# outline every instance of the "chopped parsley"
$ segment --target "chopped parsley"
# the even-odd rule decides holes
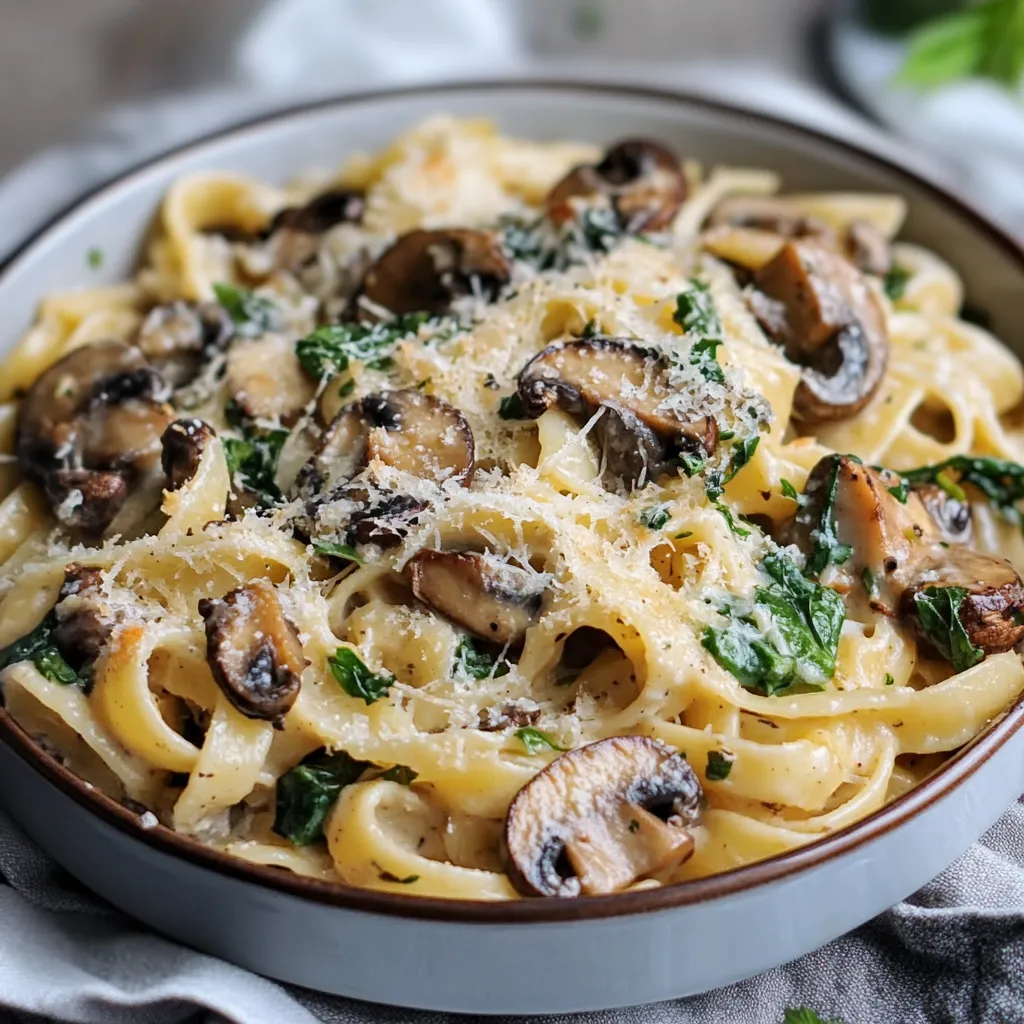
[[[684,470],[688,477],[698,475],[703,471],[707,464],[707,456],[703,452],[695,453],[683,451],[679,457]]]
[[[631,819],[629,823],[628,828],[629,832],[634,834],[638,832],[640,827],[640,822],[636,819]]]
[[[678,295],[673,319],[684,332],[721,339],[723,332],[723,327],[707,285],[691,278],[690,289]]]
[[[499,223],[502,247],[512,259],[526,263],[539,271],[556,270],[560,271],[586,260],[589,255],[609,252],[623,238],[627,236],[614,209],[592,206],[582,210],[579,216],[557,225],[544,216],[528,222],[514,217],[504,217]]]
[[[706,380],[719,384],[725,384],[724,372],[717,360],[717,349],[723,343],[721,339],[715,338],[705,338],[695,343],[691,349],[690,356],[690,364],[697,366]]]
[[[740,526],[737,522],[730,509],[720,501],[716,500],[712,502],[712,507],[721,514],[731,532],[736,536],[744,539],[750,535],[750,530]]]
[[[668,503],[660,503],[643,508],[638,515],[638,520],[640,524],[645,526],[652,530],[659,530],[663,528],[671,518]]]
[[[909,492],[909,483],[904,479],[900,479],[898,484],[886,488],[888,492],[901,504],[906,504]]]
[[[504,397],[500,401],[498,413],[499,417],[506,420],[522,420],[528,418],[524,404],[518,391]]]
[[[337,542],[314,540],[312,545],[318,554],[341,559],[360,565],[365,564],[351,545]]]
[[[344,691],[350,696],[361,699],[369,705],[386,696],[390,688],[396,680],[390,672],[373,673],[352,649],[340,646],[327,660],[330,670]]]
[[[506,675],[511,669],[505,660],[498,662],[496,658],[480,648],[474,639],[467,635],[463,635],[460,640],[455,652],[453,671],[477,680],[492,677],[496,678]]]
[[[783,1024],[843,1024],[838,1019],[826,1020],[820,1017],[815,1011],[805,1008],[786,1008]]]
[[[274,832],[288,839],[296,846],[309,845],[322,837],[324,824],[340,793],[341,789],[357,780],[368,766],[367,762],[357,761],[343,751],[330,753],[322,749],[308,756],[298,765],[281,776],[277,782]]]
[[[861,578],[866,592],[869,597],[874,597],[876,594],[876,580],[875,575],[869,566],[865,566],[862,571]]]
[[[884,683],[886,686],[890,686],[894,685],[895,680],[891,673],[886,673]]]
[[[900,300],[905,296],[906,287],[913,274],[907,269],[894,264],[883,280],[883,286],[886,293],[894,303]]]
[[[228,312],[239,334],[254,336],[279,327],[279,313],[277,307],[270,300],[247,289],[226,283],[213,284],[213,289],[217,302]]]
[[[520,739],[528,754],[535,754],[545,748],[557,751],[563,751],[567,749],[558,745],[550,735],[529,725],[516,730],[515,736]]]
[[[421,327],[433,319],[428,313],[417,313],[397,317],[392,320],[366,324],[351,322],[322,327],[296,343],[296,354],[304,370],[315,380],[346,370],[351,360],[363,362],[370,369],[387,370],[394,364],[389,353],[399,341],[418,332]]]
[[[986,655],[983,650],[973,645],[959,616],[959,612],[968,592],[964,587],[927,587],[914,594],[914,604],[921,627],[936,650],[951,663],[956,672],[960,672],[982,661]]]
[[[52,610],[32,631],[16,640],[0,651],[0,670],[18,662],[31,661],[39,672],[49,681],[62,685],[85,685],[85,680],[67,662],[53,642],[53,632],[56,626],[56,615]]]
[[[283,445],[288,436],[288,430],[278,429],[259,432],[243,426],[242,430],[247,435],[242,438],[223,438],[222,443],[231,480],[256,495],[262,508],[270,507],[281,500],[282,495],[275,482],[276,469]]]
[[[845,611],[842,599],[837,593],[803,577],[796,566],[782,554],[774,554],[765,559],[762,567],[771,582],[755,590],[753,606],[747,613],[733,616],[729,624],[722,628],[707,626],[702,637],[702,645],[747,689],[770,696],[799,685],[811,689],[823,689],[826,681],[834,675],[836,654]]]
[[[705,774],[707,781],[721,781],[728,778],[736,755],[728,751],[708,750]]]
[[[727,484],[751,461],[757,449],[760,439],[758,435],[746,439],[733,446],[732,453],[723,483]]]

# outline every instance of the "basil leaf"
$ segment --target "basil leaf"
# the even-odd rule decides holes
[[[725,751],[709,750],[707,756],[705,775],[708,781],[721,781],[728,778],[735,758],[733,754]]]
[[[529,754],[534,754],[545,748],[549,748],[556,751],[563,751],[567,749],[560,746],[547,734],[533,727],[527,726],[517,730],[515,736],[520,739]]]
[[[213,284],[213,290],[217,301],[227,312],[235,324],[237,333],[251,336],[275,329],[279,326],[279,313],[276,306],[269,300],[247,289],[226,283]]]
[[[497,658],[480,649],[472,638],[463,634],[456,649],[453,671],[461,673],[475,679],[482,679],[492,677],[496,678],[506,675],[510,670],[508,663],[504,661],[496,664]]]
[[[341,750],[333,754],[321,749],[308,756],[298,765],[281,776],[277,782],[274,832],[288,839],[296,846],[309,845],[322,837],[324,824],[342,788],[356,781],[368,766],[367,762],[357,761]]]
[[[352,649],[339,646],[334,654],[327,659],[330,670],[345,692],[350,696],[363,699],[365,703],[369,705],[386,696],[390,688],[396,680],[392,674],[387,672],[373,673]]]
[[[42,675],[52,682],[62,685],[85,685],[85,680],[69,665],[53,642],[53,632],[57,624],[55,612],[51,611],[34,629],[0,650],[0,671],[15,663],[31,661]]]
[[[973,645],[959,617],[959,611],[968,593],[964,587],[927,587],[914,594],[914,607],[922,629],[936,650],[952,664],[955,671],[960,672],[982,661],[986,655],[983,650]]]

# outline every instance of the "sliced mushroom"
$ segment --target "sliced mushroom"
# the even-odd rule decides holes
[[[601,740],[561,755],[533,778],[512,801],[506,821],[505,840],[508,876],[517,890],[524,895],[568,897],[616,892],[652,874],[678,866],[694,852],[694,840],[689,830],[699,819],[702,792],[698,779],[683,756],[652,739],[635,735]]]
[[[220,304],[211,302],[200,304],[179,300],[168,304],[155,307],[143,322],[136,339],[136,345],[172,387],[178,387],[192,381],[199,371],[205,359],[215,352],[223,351],[234,336],[234,324],[229,314]]]
[[[866,599],[874,611],[906,618],[921,638],[931,642],[920,626],[915,595],[929,588],[962,587],[968,592],[958,614],[973,644],[987,654],[1005,651],[1024,638],[1024,626],[1015,622],[1024,603],[1024,584],[1007,561],[945,540],[944,524],[931,516],[918,493],[911,489],[904,504],[892,493],[899,481],[896,475],[861,465],[847,456],[829,456],[818,463],[809,477],[805,493],[808,499],[797,515],[790,539],[810,554],[821,534],[821,515],[832,491],[837,543],[848,546],[851,552],[842,565],[831,567],[822,581],[840,591],[855,608]]]
[[[421,515],[429,509],[429,503],[408,495],[398,494],[373,502],[364,500],[348,521],[348,542],[354,544],[375,543],[382,546],[388,546],[404,538],[411,527],[417,524]]]
[[[644,461],[655,465],[660,456],[651,443],[652,432],[660,440],[684,447],[698,446],[711,455],[717,446],[717,423],[708,416],[691,422],[681,419],[667,406],[672,394],[669,384],[669,367],[664,359],[629,341],[616,338],[597,337],[555,343],[544,349],[523,368],[518,381],[519,394],[528,415],[534,418],[556,404],[572,415],[590,417],[601,404],[607,408],[601,419],[618,420],[601,428],[604,435],[609,433],[619,454],[612,453],[627,476]],[[636,460],[620,453],[631,444],[623,437],[637,421],[649,429],[638,433],[634,439],[638,453]]]
[[[811,424],[852,417],[868,403],[880,384],[887,365],[889,346],[884,314],[879,301],[858,271],[846,260],[816,240],[807,239],[787,242],[775,257],[755,274],[750,306],[771,339],[784,347],[787,358],[804,367],[794,400],[794,415]]]
[[[913,486],[912,491],[922,503],[934,522],[943,540],[949,543],[960,544],[969,544],[973,531],[973,516],[970,502],[952,496],[940,486],[933,484]]]
[[[309,500],[334,491],[353,477],[366,465],[368,428],[362,414],[361,403],[357,402],[343,408],[326,428],[314,453],[300,468],[295,480],[294,493],[299,497]]]
[[[576,218],[578,202],[586,205],[588,200],[603,200],[610,203],[622,230],[626,232],[659,231],[669,227],[688,194],[688,187],[677,156],[665,146],[652,141],[637,139],[620,142],[608,150],[597,165],[581,165],[574,168],[551,190],[546,201],[548,216],[558,224]]]
[[[302,369],[294,350],[294,344],[282,335],[272,334],[256,339],[238,340],[228,349],[225,380],[227,392],[249,418],[279,422],[285,426],[292,426],[315,394],[315,387]]]
[[[246,717],[280,723],[297,699],[300,690],[301,674],[307,663],[295,628],[286,618],[275,590],[269,582],[260,580],[235,589],[220,599],[202,599],[199,603],[199,611],[204,620],[207,640],[207,656],[214,678],[229,701]]]
[[[724,226],[739,227],[771,232],[786,238],[816,237],[829,244],[835,244],[835,234],[831,227],[819,218],[808,216],[800,212],[786,198],[777,196],[735,195],[722,200],[714,209],[708,219],[706,227],[712,228]]]
[[[162,449],[161,462],[166,479],[167,489],[171,491],[180,489],[196,474],[203,451],[216,435],[212,427],[203,420],[196,418],[176,420],[166,429],[161,440]]]
[[[617,402],[605,401],[600,404],[603,413],[594,427],[594,434],[603,454],[604,469],[602,479],[606,488],[613,490],[621,484],[629,491],[642,487],[670,469],[669,446],[635,414]]]
[[[29,391],[20,410],[16,448],[21,471],[44,488],[61,523],[91,534],[102,533],[120,511],[132,487],[136,487],[159,466],[161,436],[175,415],[166,401],[170,389],[138,349],[115,342],[98,342],[72,351],[42,374]]]
[[[319,194],[300,207],[287,207],[279,211],[272,220],[266,232],[269,236],[283,229],[314,235],[322,234],[339,223],[361,223],[365,210],[365,195],[362,191],[332,189]]]
[[[843,251],[848,258],[860,271],[885,278],[892,268],[892,252],[889,240],[875,224],[866,220],[855,220],[849,224],[843,236]]]
[[[985,655],[1001,653],[1011,649],[1024,639],[1024,622],[1019,622],[1024,606],[1024,584],[1009,562],[956,544],[942,551],[941,557],[934,550],[903,595],[901,611],[919,639],[934,647],[934,638],[922,627],[919,599],[938,589],[952,588],[967,591],[956,613],[970,643]]]
[[[415,230],[399,237],[366,273],[361,290],[361,314],[367,313],[366,304],[386,310],[395,315],[422,312],[438,315],[447,313],[456,299],[471,295],[478,295],[492,301],[511,278],[511,265],[502,248],[498,236],[490,232],[462,229]]]
[[[115,625],[123,617],[123,613],[116,610],[104,593],[102,569],[77,563],[69,563],[65,569],[65,575],[55,612],[57,622],[54,632],[54,641],[65,660],[77,668],[94,662],[109,639]]]
[[[546,588],[533,573],[509,564],[490,560],[480,554],[423,549],[407,564],[415,597],[439,613],[480,638],[499,644],[521,644],[527,631],[538,619]]]

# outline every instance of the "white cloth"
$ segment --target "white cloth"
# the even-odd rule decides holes
[[[119,110],[95,128],[88,143],[41,155],[0,183],[0,253],[83,190],[168,147],[256,113],[340,91],[458,76],[565,72],[608,79],[609,64],[594,69],[579,61],[542,66],[523,54],[511,9],[501,0],[377,0],[345,8],[328,0],[279,0],[266,8],[239,48],[235,85],[217,92]],[[786,1006],[808,1006],[848,1024],[1024,1021],[1024,996],[1018,990],[1024,967],[1024,812],[1019,804],[965,858],[911,899],[857,931],[792,964],[736,986],[673,1003],[589,1016],[596,1021],[780,1024]],[[416,1014],[289,989],[160,938],[92,897],[43,854],[0,812],[0,900],[0,1024],[31,1014],[91,1024],[209,1022],[225,1020],[242,1024],[298,1024],[387,1021],[441,1024],[446,1015]],[[879,144],[875,132],[841,107],[772,68],[648,65],[615,68],[615,77],[687,88],[747,103],[864,142]]]

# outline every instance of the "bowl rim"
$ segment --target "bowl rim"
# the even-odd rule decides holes
[[[1024,695],[915,788],[857,822],[793,850],[716,875],[662,888],[566,900],[479,901],[430,897],[363,889],[293,874],[285,869],[251,863],[159,825],[145,827],[136,811],[106,795],[68,769],[32,739],[3,706],[0,691],[0,740],[17,756],[80,807],[120,833],[163,853],[231,878],[329,906],[373,914],[466,924],[518,924],[587,921],[668,910],[736,895],[822,865],[888,833],[922,813],[972,776],[1024,726]],[[323,110],[427,96],[466,92],[552,91],[673,103],[736,121],[749,121],[855,157],[907,182],[959,216],[1006,253],[1024,273],[1024,247],[956,193],[886,153],[768,113],[690,91],[635,84],[552,78],[519,77],[487,80],[465,80],[373,90],[302,102],[232,124],[153,156],[80,195],[39,226],[0,263],[0,284],[64,221],[158,167],[223,140]]]

